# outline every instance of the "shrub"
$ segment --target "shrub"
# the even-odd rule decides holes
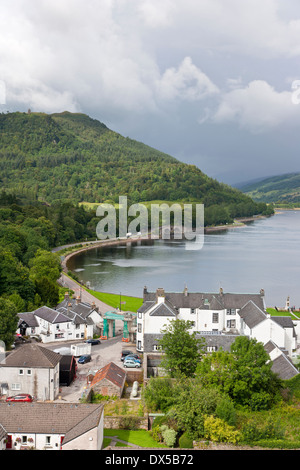
[[[160,429],[164,442],[168,447],[172,447],[175,445],[176,441],[177,432],[173,429],[169,428],[165,425],[162,425]]]
[[[216,416],[224,421],[228,424],[232,426],[235,426],[237,417],[236,416],[236,411],[234,407],[234,405],[232,401],[229,397],[224,397],[219,403],[216,408]]]
[[[255,420],[250,420],[243,426],[242,431],[243,441],[250,443],[261,440],[272,439],[282,439],[284,435],[284,430],[280,424],[279,420],[273,422],[272,418],[268,418],[265,423],[265,424],[260,426]]]
[[[209,440],[216,442],[229,442],[235,444],[239,441],[241,437],[240,433],[231,426],[221,419],[210,415],[212,416],[206,416],[204,420],[204,437]]]
[[[178,443],[179,441],[179,447],[182,448],[193,448],[193,440],[189,437],[187,433],[183,433],[181,437],[180,436]]]

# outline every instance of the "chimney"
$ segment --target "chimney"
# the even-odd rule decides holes
[[[69,300],[69,292],[65,292],[64,297],[65,300]]]
[[[148,292],[147,290],[147,286],[144,286],[143,293],[143,298],[145,301],[145,298]]]
[[[162,300],[164,303],[165,293],[165,292],[163,288],[158,288],[156,291],[156,300],[158,303],[159,298],[164,299]]]
[[[79,294],[76,298],[76,305],[77,305],[81,302],[81,298]]]
[[[260,295],[264,296],[265,294],[265,293],[264,289],[261,289],[260,291]]]
[[[188,294],[188,289],[186,285],[185,284],[184,291],[184,296],[186,297]]]
[[[223,289],[221,286],[219,290],[220,295],[223,295]]]

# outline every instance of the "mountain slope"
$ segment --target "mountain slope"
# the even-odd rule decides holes
[[[300,173],[288,173],[290,174],[279,175],[267,178],[255,183],[247,184],[238,188],[255,200],[270,203],[272,202],[277,203],[289,203],[300,204]]]
[[[206,207],[217,206],[231,207],[230,216],[249,215],[263,211],[264,207],[255,205],[251,199],[238,190],[220,183],[206,175],[196,166],[183,163],[172,157],[139,142],[124,137],[109,129],[102,123],[83,114],[66,112],[50,115],[39,113],[10,113],[0,115],[0,181],[2,189],[45,201],[51,204],[57,201],[67,200],[77,203],[81,201],[91,202],[118,201],[119,196],[127,196],[131,202],[139,202],[155,200],[184,201],[196,201],[204,203]],[[238,213],[233,209],[239,205]],[[241,205],[248,206],[245,211]]]

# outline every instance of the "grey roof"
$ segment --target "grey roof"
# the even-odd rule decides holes
[[[75,310],[70,310],[64,307],[61,307],[56,310],[60,313],[61,313],[67,317],[68,319],[76,324],[92,324],[94,323],[92,319],[87,316],[82,316],[74,311]]]
[[[272,365],[271,370],[278,375],[281,379],[286,380],[290,379],[295,376],[299,374],[299,372],[297,369],[285,354],[281,353],[277,358],[272,361]]]
[[[24,321],[25,321],[28,327],[35,327],[39,326],[39,325],[34,314],[34,312],[26,312],[22,313],[18,313],[19,318],[18,327]]]
[[[176,307],[177,309],[182,308],[195,308],[219,310],[228,309],[240,309],[251,300],[262,310],[265,308],[263,294],[216,293],[210,293],[176,292],[165,292],[165,299],[169,301],[171,305]],[[144,303],[149,302],[156,302],[156,292],[149,292],[144,289]]]
[[[103,410],[103,405],[90,404],[44,403],[35,402],[31,403],[0,403],[0,423],[7,433],[21,432],[26,433],[61,434],[65,435],[63,445],[68,442],[94,428],[98,426]]]
[[[267,317],[266,313],[261,310],[251,299],[243,308],[239,310],[239,314],[249,328],[253,328],[254,327],[258,324],[266,319]]]
[[[165,303],[160,303],[151,311],[150,316],[175,316],[179,313],[178,312],[168,301],[163,302]]]
[[[0,440],[4,439],[7,435],[6,431],[5,430],[1,424],[0,425]]]
[[[143,313],[144,313],[148,310],[153,306],[155,305],[155,301],[145,301],[141,306],[140,308],[139,306],[138,312]]]
[[[12,352],[1,362],[0,367],[15,367],[38,368],[52,368],[56,366],[60,361],[62,356],[56,353],[51,350],[41,346],[34,343],[26,344],[19,347]]]
[[[39,308],[33,312],[35,316],[37,316],[52,324],[59,323],[69,322],[72,320],[65,315],[53,309],[46,306],[44,306]]]

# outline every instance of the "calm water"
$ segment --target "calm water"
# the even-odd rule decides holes
[[[206,235],[203,248],[198,251],[187,251],[183,242],[158,241],[134,244],[123,246],[92,249],[71,259],[68,266],[85,282],[89,281],[93,289],[101,291],[127,295],[141,296],[145,284],[151,292],[158,287],[164,287],[166,291],[182,291],[185,283],[190,291],[199,292],[217,292],[221,286],[227,292],[257,293],[262,287],[265,291],[267,306],[285,307],[286,296],[290,296],[291,305],[300,306],[300,211],[286,211],[269,218],[256,221],[242,228],[230,229],[224,232]]]

